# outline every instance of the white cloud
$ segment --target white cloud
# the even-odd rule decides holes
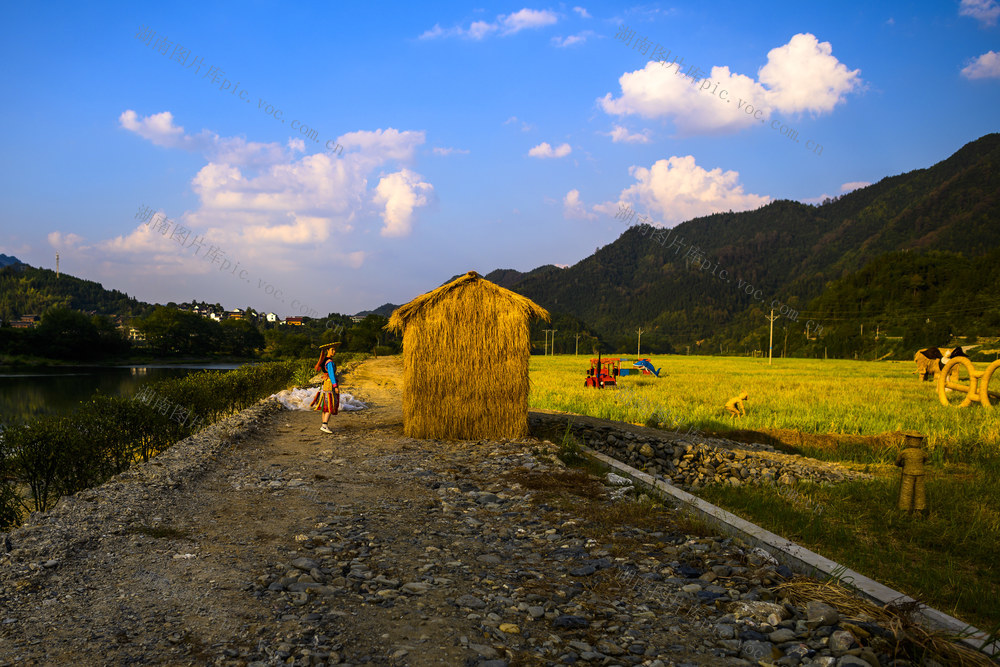
[[[638,133],[630,134],[626,127],[615,125],[612,131],[606,134],[611,137],[614,143],[649,143],[650,139],[648,130],[640,134]]]
[[[643,209],[671,224],[714,213],[754,209],[769,203],[769,197],[744,192],[737,172],[716,168],[709,171],[698,166],[693,156],[675,157],[656,161],[649,169],[635,166],[630,168],[630,173],[637,182],[620,193],[618,204],[626,204]],[[603,205],[602,211],[617,208],[613,202]]]
[[[401,132],[392,128],[384,130],[379,129],[374,131],[359,131],[343,134],[335,140],[347,149],[357,147],[367,160],[375,160],[379,162],[391,160],[410,162],[414,157],[416,147],[425,142],[425,131],[407,131]]]
[[[595,219],[597,215],[587,211],[586,206],[581,200],[579,190],[573,189],[566,194],[563,200],[564,214],[564,218],[569,219]]]
[[[452,154],[467,154],[471,151],[468,150],[449,147],[435,147],[431,150],[437,155],[446,156]]]
[[[216,134],[203,129],[198,135],[187,134],[182,126],[174,125],[172,113],[166,111],[140,118],[134,110],[127,110],[119,116],[119,123],[123,128],[132,132],[158,146],[202,153],[213,162],[258,167],[263,167],[286,160],[293,152],[304,152],[305,144],[301,139],[296,138],[290,139],[286,148],[274,143],[265,144],[247,141],[241,137],[233,137],[221,138]]]
[[[1000,5],[994,0],[961,0],[959,14],[962,16],[968,16],[973,18],[980,22],[981,26],[994,26],[997,22],[997,18],[1000,17]]]
[[[497,25],[482,21],[477,21],[472,23],[467,31],[465,31],[464,36],[476,40],[480,40],[492,32],[498,29]]]
[[[591,16],[586,9],[578,6],[573,7],[573,11],[579,14],[583,18],[590,18]]]
[[[498,15],[495,22],[479,21],[473,21],[467,29],[459,26],[446,29],[437,24],[420,35],[419,39],[433,39],[452,36],[480,41],[495,32],[503,36],[513,35],[523,30],[530,29],[536,29],[555,24],[558,20],[558,16],[552,11],[523,8],[516,12],[506,15]]]
[[[54,231],[47,234],[47,239],[51,246],[57,250],[67,250],[84,251],[90,248],[82,244],[85,239],[74,233],[68,233],[64,234],[58,231]]]
[[[534,129],[534,126],[526,122],[520,120],[515,116],[510,116],[502,125],[516,124],[521,121],[521,129],[524,133]]]
[[[444,36],[447,36],[448,32],[442,28],[439,24],[435,24],[432,28],[427,30],[419,36],[419,39],[433,39]]]
[[[969,79],[992,78],[1000,78],[1000,53],[994,51],[990,51],[973,60],[965,67],[961,70],[961,74]]]
[[[347,149],[342,158],[325,153],[305,154],[305,143],[294,137],[284,146],[278,143],[258,144],[239,137],[220,137],[206,130],[192,138],[165,112],[142,118],[130,111],[119,117],[122,126],[156,145],[202,151],[207,161],[191,179],[191,187],[200,202],[192,211],[170,213],[172,231],[178,224],[191,230],[190,239],[203,238],[205,252],[196,255],[197,246],[182,247],[175,239],[139,222],[129,232],[92,244],[90,260],[134,267],[135,275],[175,275],[201,276],[219,268],[202,259],[210,245],[222,249],[228,259],[252,270],[264,267],[270,281],[284,273],[291,277],[302,274],[304,262],[316,261],[320,267],[332,260],[346,267],[360,267],[370,254],[356,245],[368,239],[351,235],[357,227],[379,229],[382,237],[404,237],[412,231],[418,209],[428,205],[434,187],[406,166],[416,158],[417,149],[426,141],[424,131],[403,131],[391,128],[351,132],[336,138]],[[53,232],[48,240],[54,245],[80,244],[79,237]],[[369,184],[373,174],[380,179],[374,187]],[[385,170],[386,165],[401,165],[395,169]]]
[[[175,148],[190,148],[194,142],[193,138],[186,135],[182,127],[173,125],[173,117],[169,110],[140,119],[134,110],[127,110],[119,116],[119,124],[124,128],[139,135],[157,146]]]
[[[564,143],[554,149],[547,141],[542,143],[530,149],[528,155],[533,157],[542,158],[560,158],[570,154],[571,150],[570,144]]]
[[[621,116],[633,114],[647,119],[672,118],[679,133],[683,135],[704,134],[718,134],[735,132],[750,126],[755,122],[753,115],[742,111],[746,104],[763,98],[767,91],[750,77],[730,73],[727,67],[714,67],[710,74],[710,83],[703,92],[688,78],[676,74],[676,67],[669,69],[658,62],[648,62],[643,69],[625,73],[618,79],[623,94],[617,100],[609,93],[598,101],[606,113]]]
[[[586,30],[574,35],[570,35],[564,38],[556,36],[552,38],[552,42],[556,47],[563,48],[578,44],[583,44],[588,37],[595,34],[594,31]]]
[[[760,81],[745,75],[731,72],[727,66],[713,66],[706,78],[696,83],[676,66],[668,67],[661,63],[650,61],[642,69],[624,73],[619,79],[621,96],[615,99],[610,92],[598,101],[606,113],[620,116],[632,114],[650,119],[670,118],[681,135],[733,133],[768,121],[774,111],[785,113],[811,112],[815,114],[830,112],[850,92],[861,86],[859,70],[850,71],[834,57],[829,42],[820,43],[812,34],[797,34],[786,45],[770,50],[766,65],[759,70]]]
[[[376,188],[375,203],[385,207],[381,215],[385,223],[380,233],[385,237],[397,237],[410,235],[414,209],[419,206],[425,206],[428,202],[428,196],[433,190],[433,186],[420,180],[420,175],[409,170],[404,169],[381,178]]]
[[[504,16],[498,16],[498,21],[503,29],[502,34],[506,35],[513,34],[525,29],[535,29],[555,24],[558,20],[556,14],[548,10],[535,10],[524,8],[517,12]]]
[[[768,88],[766,102],[782,113],[796,113],[807,111],[817,114],[830,111],[850,93],[860,85],[860,70],[850,71],[832,55],[832,45],[828,42],[820,42],[813,34],[796,34],[786,45],[771,50],[768,54],[768,63],[759,70],[759,81]]]
[[[841,185],[840,191],[844,193],[869,186],[871,182],[858,181],[856,182],[848,182]]]

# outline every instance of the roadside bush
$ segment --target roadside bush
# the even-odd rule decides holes
[[[3,440],[0,440],[0,531],[8,526],[17,525],[20,520],[20,512],[21,508],[13,474],[13,463]]]
[[[180,378],[151,383],[144,389],[157,399],[142,401],[124,397],[97,395],[81,405],[76,414],[67,417],[46,416],[30,421],[7,425],[0,441],[0,528],[17,526],[22,510],[44,511],[52,507],[61,495],[71,494],[101,483],[140,460],[145,461],[207,424],[249,407],[262,398],[287,387],[300,362],[273,362],[247,366],[228,372],[203,371]],[[30,497],[22,499],[18,487],[25,487]]]
[[[28,488],[31,504],[36,512],[47,510],[55,494],[56,480],[60,466],[59,427],[59,418],[44,417],[28,423],[17,423],[8,425],[4,431],[4,447],[9,452],[16,476]],[[19,500],[23,507],[31,512],[32,508],[23,500]]]

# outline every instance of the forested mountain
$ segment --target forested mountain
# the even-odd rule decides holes
[[[11,321],[27,314],[41,314],[53,307],[60,307],[87,312],[111,315],[141,315],[152,311],[152,306],[117,290],[107,290],[99,283],[74,277],[63,273],[57,277],[54,271],[18,264],[0,268],[0,320]]]
[[[4,254],[0,253],[0,268],[11,265],[16,265],[22,263],[16,257],[12,256],[8,256]]]
[[[811,318],[829,336],[847,322],[913,332],[917,319],[912,309],[929,308],[944,314],[952,334],[966,335],[985,327],[983,334],[997,335],[995,317],[1000,297],[993,258],[1000,247],[1000,134],[991,134],[969,144],[937,165],[892,177],[819,206],[779,200],[753,211],[716,214],[687,221],[674,228],[664,244],[650,239],[649,228],[632,227],[595,254],[564,270],[542,267],[526,274],[508,271],[496,272],[508,286],[554,312],[564,312],[592,325],[603,338],[621,349],[641,325],[652,350],[691,345],[711,351],[759,349],[761,327],[773,301],[802,312],[796,323],[783,317],[775,327],[786,327],[806,346],[805,323]],[[898,281],[924,284],[904,300],[906,289]],[[972,308],[962,307],[970,292],[982,292]],[[927,344],[945,344],[930,338],[947,332],[927,330]]]

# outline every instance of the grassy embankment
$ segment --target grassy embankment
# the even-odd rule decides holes
[[[912,362],[860,362],[837,360],[777,360],[769,367],[766,359],[674,356],[653,359],[664,377],[622,376],[620,391],[583,388],[588,356],[532,357],[530,406],[636,423],[658,422],[669,428],[733,435],[738,423],[723,416],[722,403],[742,391],[748,392],[747,417],[738,424],[744,438],[775,444],[785,451],[848,464],[875,474],[874,480],[824,487],[800,482],[797,495],[777,493],[774,488],[713,486],[698,491],[703,498],[987,631],[1000,624],[1000,570],[994,566],[996,545],[1000,543],[1000,409],[942,407],[931,383],[917,382]],[[924,520],[895,510],[900,471],[893,466],[901,428],[927,434],[932,461],[927,482],[929,516]]]
[[[112,396],[96,394],[81,404],[74,415],[45,415],[26,421],[13,421],[0,427],[0,529],[7,530],[20,524],[28,513],[49,509],[63,496],[100,484],[139,461],[145,461],[203,427],[252,405],[262,398],[291,385],[307,385],[315,374],[311,358],[246,365],[228,372],[205,371],[145,384],[136,396]],[[337,355],[339,374],[343,376],[369,356],[363,353]]]

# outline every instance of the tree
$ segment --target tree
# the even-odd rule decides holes
[[[235,356],[253,356],[256,350],[264,348],[266,344],[266,340],[252,321],[242,320],[227,320],[221,323],[222,338],[221,336],[222,351],[227,354]]]
[[[345,335],[347,351],[366,352],[373,350],[375,346],[379,345],[384,332],[383,328],[388,322],[388,318],[374,314],[370,314],[361,321],[357,323],[348,330]]]
[[[80,360],[101,357],[100,336],[97,328],[88,316],[80,312],[61,307],[51,309],[44,314],[34,334],[39,354],[50,358]]]
[[[209,354],[217,351],[220,342],[222,331],[219,324],[197,315],[166,307],[159,306],[147,317],[137,320],[136,327],[146,335],[147,340],[154,351],[160,354]]]

